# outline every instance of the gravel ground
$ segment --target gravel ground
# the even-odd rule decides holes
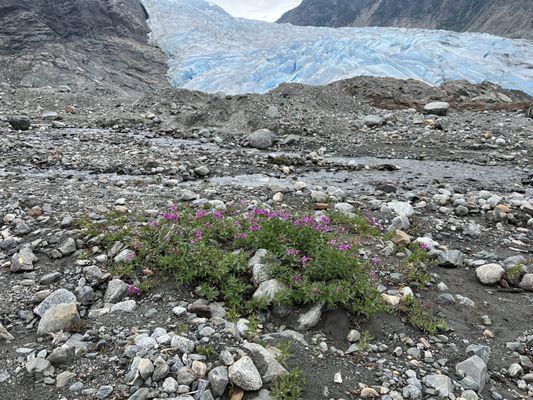
[[[90,94],[57,92],[50,89],[5,89],[0,95],[0,288],[0,399],[64,399],[225,398],[244,399],[270,399],[268,373],[284,374],[267,345],[289,339],[293,344],[287,370],[300,367],[307,379],[304,400],[365,398],[398,399],[455,398],[527,399],[533,397],[533,251],[532,122],[524,113],[529,97],[487,85],[449,84],[441,88],[386,79],[360,78],[322,87],[285,85],[266,95],[217,96],[185,91],[161,91],[138,98],[99,98]],[[412,289],[430,311],[446,320],[450,330],[434,335],[424,334],[395,314],[383,314],[368,320],[341,310],[324,310],[310,330],[301,330],[269,310],[262,315],[257,347],[251,350],[245,321],[231,323],[220,305],[206,306],[192,288],[178,288],[170,278],[140,298],[117,288],[127,284],[109,276],[117,251],[99,246],[80,231],[74,220],[84,217],[99,221],[107,212],[152,214],[178,201],[222,207],[253,201],[274,208],[313,212],[323,204],[349,204],[373,214],[386,229],[405,231],[409,241],[434,239],[432,281],[425,290]],[[382,281],[389,301],[400,300],[408,283],[399,270],[406,254],[387,242],[368,242],[365,251],[383,258]],[[34,308],[59,288],[66,290],[51,324],[70,317],[75,332],[53,328],[54,335],[37,335],[47,321]],[[193,345],[211,343],[215,352],[206,356],[185,348],[178,335],[187,336]],[[354,329],[370,338],[369,345],[354,354],[347,351],[354,341]],[[423,112],[424,104],[446,100],[451,106],[439,116]],[[15,130],[9,122],[12,115],[27,115],[31,120],[30,130]],[[234,375],[249,354],[255,367],[245,366],[240,378]],[[252,393],[257,380],[253,368],[257,367],[263,392]],[[210,372],[215,366],[231,376],[219,379]],[[216,386],[230,383],[223,395]],[[89,249],[89,258],[79,255]],[[401,211],[389,203],[401,204]]]

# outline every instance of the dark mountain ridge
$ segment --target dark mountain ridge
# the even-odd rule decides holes
[[[150,31],[146,22],[147,16],[146,10],[138,0],[4,0],[0,6],[0,79],[6,83],[28,87],[53,86],[69,86],[72,90],[85,89],[91,91],[141,93],[148,89],[166,86],[166,67],[163,53],[148,43],[148,35]]]
[[[360,27],[365,26],[398,27],[440,29],[462,32],[484,32],[507,37],[533,39],[533,2],[529,0],[303,0],[301,5],[283,15],[277,22],[282,23],[290,23],[296,25],[327,26],[336,27],[349,26]]]

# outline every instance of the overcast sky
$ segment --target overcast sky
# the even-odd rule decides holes
[[[233,16],[263,20],[272,22],[278,19],[285,12],[298,6],[302,0],[209,0],[213,3],[217,4]]]

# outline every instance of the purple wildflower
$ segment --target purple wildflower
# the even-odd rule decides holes
[[[301,264],[305,267],[307,264],[311,259],[310,257],[306,256],[302,256],[300,259]]]
[[[206,210],[200,209],[196,211],[195,218],[197,219],[201,219],[208,215],[208,212]]]
[[[374,266],[379,266],[377,265],[381,264],[382,260],[381,259],[377,257],[373,257],[370,261],[371,265]]]
[[[130,284],[127,289],[128,293],[128,294],[133,295],[139,297],[141,296],[141,289],[135,286]]]
[[[302,276],[299,274],[297,274],[294,278],[294,280],[296,284],[300,284],[303,280]]]
[[[177,213],[165,213],[162,215],[163,219],[167,220],[168,221],[176,221],[180,218],[180,214],[176,212]]]

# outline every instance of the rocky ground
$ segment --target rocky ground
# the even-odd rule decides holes
[[[529,97],[490,86],[455,84],[436,89],[412,82],[362,78],[322,87],[285,85],[266,95],[227,96],[168,90],[133,98],[102,98],[73,90],[5,88],[0,94],[0,341],[0,398],[30,399],[271,399],[275,380],[299,366],[307,380],[302,397],[309,400],[366,398],[397,399],[461,398],[466,399],[525,399],[533,397],[533,286],[532,239],[533,221],[532,120],[525,115]],[[231,319],[222,303],[209,303],[192,288],[177,288],[170,278],[138,297],[135,283],[116,275],[116,267],[128,253],[125,242],[105,246],[81,228],[78,220],[103,221],[110,211],[120,215],[156,215],[175,202],[220,209],[247,202],[294,211],[312,212],[326,208],[349,214],[356,208],[373,215],[391,236],[387,240],[364,243],[363,258],[376,253],[383,261],[379,287],[384,302],[398,308],[410,292],[449,326],[440,333],[426,334],[395,313],[382,313],[368,320],[341,310],[317,306],[296,311],[296,323],[274,317],[270,310],[251,318]],[[415,288],[399,267],[409,252],[401,246],[416,241],[427,244],[434,265],[426,288]],[[286,363],[283,345],[292,342]],[[264,263],[258,256],[249,265]]]

